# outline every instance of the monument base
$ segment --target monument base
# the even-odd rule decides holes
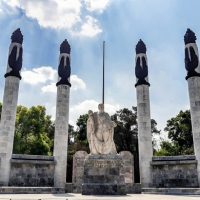
[[[83,176],[82,193],[84,195],[126,195],[125,179],[123,175],[123,160],[121,155],[88,155],[85,160],[84,165],[84,172]]]

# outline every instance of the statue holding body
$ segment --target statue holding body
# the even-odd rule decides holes
[[[111,119],[108,113],[104,112],[104,106],[103,104],[99,104],[98,108],[100,112],[97,112],[93,113],[90,109],[88,113],[89,117],[87,123],[87,138],[89,143],[90,153],[91,154],[116,154],[116,148],[113,140],[114,132],[114,128],[116,125]]]

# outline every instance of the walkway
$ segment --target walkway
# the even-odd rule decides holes
[[[200,198],[200,196],[184,196],[166,195],[162,195],[142,194],[134,194],[123,196],[83,196],[80,194],[8,194],[0,194],[0,200],[84,200],[114,200],[112,199],[117,200],[199,200]]]

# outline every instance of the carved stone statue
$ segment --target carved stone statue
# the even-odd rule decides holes
[[[136,82],[135,86],[142,85],[147,85],[151,86],[150,85],[148,81],[148,68],[147,63],[146,50],[147,52],[146,46],[142,40],[140,39],[136,46],[136,61],[135,74],[137,78],[137,84]]]
[[[61,85],[67,85],[71,87],[71,83],[69,81],[71,73],[70,60],[70,53],[71,49],[69,44],[67,40],[64,40],[60,46],[60,53],[59,64],[58,71],[59,79],[56,85],[56,86]]]
[[[7,73],[5,74],[5,78],[9,76],[14,76],[19,78],[20,79],[21,79],[20,70],[21,72],[22,64],[22,58],[23,50],[22,46],[23,40],[23,36],[20,30],[21,29],[18,29],[14,31],[11,37],[11,44],[9,50],[8,65],[7,69]]]
[[[199,55],[198,50],[196,43],[196,39],[197,39],[194,32],[191,30],[189,29],[188,28],[184,37],[185,47],[185,67],[187,71],[187,73],[186,80],[191,77],[197,76],[200,77],[199,59]]]
[[[89,117],[87,123],[87,138],[89,143],[90,153],[91,154],[116,154],[116,148],[113,140],[114,132],[114,128],[116,125],[111,119],[108,113],[104,112],[104,106],[103,104],[99,104],[98,109],[99,107],[99,112],[97,112],[93,113],[90,109],[88,113]]]

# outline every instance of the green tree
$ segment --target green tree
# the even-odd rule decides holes
[[[89,145],[87,139],[87,124],[88,114],[83,114],[85,115],[80,115],[80,116],[77,120],[76,124],[77,128],[75,132],[74,133],[74,148],[76,151],[83,150],[89,152]]]
[[[113,115],[111,117],[114,122],[118,125],[115,129],[114,139],[116,146],[118,152],[123,151],[130,151],[134,156],[135,179],[135,182],[139,182],[139,161],[138,142],[138,133],[137,114],[137,107],[132,107],[132,109],[130,110],[126,108],[122,109],[118,111]],[[160,132],[157,128],[157,124],[155,120],[153,118],[151,121],[151,130],[152,134],[159,134]]]
[[[80,115],[80,117],[78,118],[76,123],[77,127],[77,133],[76,131],[75,135],[76,133],[75,138],[76,136],[75,140],[78,141],[82,141],[87,140],[87,130],[86,132],[87,124],[88,114],[83,114],[85,115]]]
[[[46,115],[46,111],[45,107],[41,106],[34,106],[30,108],[29,108],[22,106],[18,106],[17,109],[16,121],[15,134],[14,142],[13,153],[20,154],[44,155],[52,155],[53,145],[54,125],[51,120],[51,117],[48,115]]]
[[[73,157],[76,152],[80,150],[87,151],[89,154],[89,145],[87,139],[87,134],[86,130],[88,115],[86,114],[82,115],[80,115],[80,116],[77,120],[76,125],[77,127],[75,132],[73,125],[72,127],[70,124],[69,128],[69,132],[68,147],[67,172],[67,182],[72,182],[72,177],[73,161]]]
[[[194,154],[193,145],[192,129],[191,124],[191,119],[190,112],[191,111],[188,110],[184,111],[180,111],[177,116],[172,118],[167,121],[167,124],[165,130],[167,132],[169,140],[171,141],[163,141],[161,144],[161,148],[157,153],[156,151],[156,155],[164,155],[162,156],[169,155],[183,155]]]
[[[157,151],[155,152],[155,156],[174,156],[179,155],[179,149],[177,145],[169,141],[162,141],[161,145],[160,143],[161,148]]]
[[[74,128],[73,126],[69,124],[68,133],[68,142],[67,157],[67,180],[65,181],[70,182],[72,182],[72,178],[73,162],[73,155],[74,155],[76,151],[74,147],[74,139],[75,133]]]
[[[42,106],[34,106],[30,108],[23,106],[17,106],[15,130],[13,153],[18,154],[46,155],[53,155],[53,142],[54,136],[55,126],[50,116],[46,114],[46,109]],[[68,182],[72,182],[72,174],[73,156],[76,151],[74,141],[75,135],[74,127],[69,124],[68,133],[68,152],[66,148],[66,150],[68,153],[67,178]],[[2,110],[2,103],[0,103],[0,115]],[[82,124],[78,121],[82,120],[78,120],[77,125]]]

